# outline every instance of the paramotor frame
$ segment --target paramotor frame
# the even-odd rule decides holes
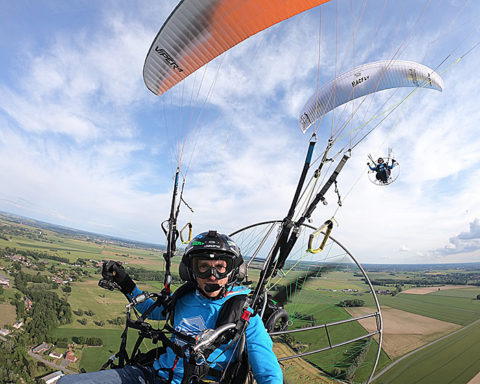
[[[371,169],[368,164],[368,177],[370,181],[374,184],[378,186],[387,186],[396,181],[400,174],[400,164],[396,160],[393,155],[389,154],[390,155],[382,157],[384,162],[387,167],[386,179],[379,176],[377,171]],[[377,164],[373,159],[372,155],[368,155],[369,159],[375,167]],[[387,168],[394,164],[393,168]]]
[[[321,232],[327,240],[322,253],[314,253],[309,250],[310,234],[317,229],[309,224],[303,223],[298,234],[299,239],[293,248],[285,265],[285,271],[270,280],[266,285],[264,296],[269,295],[289,316],[288,326],[269,332],[274,341],[274,349],[284,372],[284,377],[298,383],[302,382],[302,368],[308,367],[310,380],[313,376],[345,379],[345,370],[349,367],[350,381],[355,382],[369,382],[373,376],[380,356],[383,330],[380,306],[373,287],[364,269],[347,249],[332,236],[327,236],[326,230]],[[248,265],[249,279],[257,283],[265,267],[265,261],[271,248],[275,242],[275,235],[281,231],[283,220],[274,220],[262,222],[247,226],[234,232],[230,235],[240,247]],[[370,348],[373,336],[378,336],[375,353],[363,350],[363,361],[355,360],[356,369],[352,368],[354,358],[349,360],[348,355],[358,354],[358,348]],[[360,305],[362,301],[367,302],[369,306],[357,311],[353,308],[343,309],[339,305]],[[340,352],[321,357],[321,353],[333,350],[341,348]],[[335,284],[345,284],[346,280],[350,281],[341,289],[332,289]],[[355,372],[360,372],[358,380],[354,380]],[[262,320],[268,324],[268,319],[264,316]],[[352,285],[352,281],[357,281],[358,285]]]

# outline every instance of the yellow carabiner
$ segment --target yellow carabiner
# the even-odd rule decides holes
[[[324,248],[333,228],[333,224],[332,220],[327,220],[317,231],[311,234],[309,238],[308,247],[307,251],[311,253],[317,253],[321,252]],[[313,242],[314,238],[322,232],[326,227],[326,229],[325,234],[322,242],[318,248],[317,249],[313,249]]]
[[[192,231],[193,225],[189,221],[180,231],[180,237],[182,244],[186,244],[190,242],[192,238]],[[185,241],[183,236],[183,232],[188,226],[189,230],[188,239]]]

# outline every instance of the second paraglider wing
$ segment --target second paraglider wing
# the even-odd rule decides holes
[[[324,115],[335,108],[360,97],[387,89],[403,87],[416,87],[432,89],[442,91],[444,87],[443,80],[433,69],[421,64],[409,61],[399,60],[395,61],[379,61],[361,65],[337,77],[323,86],[313,94],[302,109],[299,120],[300,129],[304,132],[319,119]]]

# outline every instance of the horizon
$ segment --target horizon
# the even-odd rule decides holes
[[[137,244],[141,246],[147,246],[161,247],[165,248],[166,244],[152,243],[148,243],[130,239],[111,236],[107,234],[97,233],[85,231],[71,227],[67,227],[57,224],[43,221],[28,217],[22,216],[7,212],[0,211],[0,219],[3,216],[12,216],[21,219],[25,219],[33,222],[50,226],[47,230],[55,231],[55,228],[62,229],[66,229],[72,232],[84,235],[91,235],[119,241],[128,244]],[[475,262],[467,262],[445,263],[372,263],[361,263],[362,266],[367,266],[371,267],[378,266],[404,266],[402,267],[410,266],[445,266],[480,265],[480,261]],[[257,257],[256,260],[266,260],[261,257]],[[250,259],[250,256],[245,256],[245,259]],[[306,263],[310,263],[310,261],[306,261]]]
[[[326,196],[329,205],[319,205],[312,218],[317,226],[335,216],[333,236],[342,242],[360,263],[465,263],[480,260],[480,137],[478,133],[480,76],[476,76],[480,53],[479,2],[451,1],[438,4],[408,0],[401,2],[333,0],[284,21],[245,40],[159,97],[147,90],[142,75],[145,58],[155,36],[179,1],[128,1],[87,3],[75,0],[67,4],[59,0],[32,3],[22,0],[5,4],[0,19],[8,33],[0,38],[0,134],[1,210],[45,222],[144,243],[160,244],[163,238],[161,224],[169,215],[177,157],[182,159],[182,176],[187,177],[183,198],[193,210],[182,204],[178,228],[191,220],[195,234],[214,228],[226,233],[259,221],[282,219],[286,215],[300,175],[312,129],[303,135],[298,126],[301,109],[318,87],[361,64],[381,60],[410,60],[436,70],[445,84],[443,92],[423,89],[410,95],[410,89],[386,90],[327,114],[319,126],[314,159],[320,157],[332,130],[345,122],[359,108],[348,129],[350,136],[336,144],[332,154],[359,138],[372,126],[362,127],[370,119],[379,124],[356,148],[337,181],[343,207],[339,208],[333,186]],[[369,182],[366,165],[369,156],[384,156],[390,147],[401,166],[398,180],[382,188]],[[197,102],[204,105],[201,116],[194,114]],[[199,125],[189,131],[182,125],[189,122]],[[401,107],[392,114],[386,112],[402,101]],[[198,92],[195,85],[205,82]]]

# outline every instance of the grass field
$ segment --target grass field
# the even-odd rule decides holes
[[[123,294],[117,291],[111,291],[103,289],[98,286],[98,280],[87,280],[89,281],[71,283],[72,291],[69,295],[68,300],[72,308],[73,314],[73,323],[61,326],[60,328],[85,329],[99,328],[106,329],[118,329],[118,326],[110,324],[107,322],[118,317],[118,316],[125,317],[125,307],[128,302]],[[155,287],[149,284],[141,283],[141,289],[151,292],[155,292],[159,290],[158,285],[161,283],[156,283]],[[84,311],[90,310],[94,312],[94,316],[83,315],[78,317],[75,313],[80,309]],[[86,319],[88,324],[82,325],[77,321],[82,318]],[[96,325],[95,322],[106,322],[103,326]]]
[[[4,327],[6,325],[13,325],[16,319],[16,307],[10,304],[6,303],[2,303],[1,305],[0,303],[0,327]]]
[[[19,235],[9,236],[9,241],[0,238],[0,247],[6,247],[24,250],[34,250],[69,259],[70,262],[74,262],[78,258],[98,260],[112,259],[134,264],[153,270],[163,270],[163,259],[160,251],[155,250],[130,247],[110,242],[104,242],[82,239],[77,239],[67,235],[53,232],[53,231],[42,229],[42,234],[41,238],[30,238],[23,235]],[[17,224],[20,227],[28,229],[28,226]]]
[[[337,271],[328,272],[320,277],[312,278],[301,284],[301,290],[297,284],[296,289],[289,290],[288,300],[285,308],[289,313],[292,324],[288,329],[294,329],[309,326],[314,318],[314,325],[330,323],[347,319],[353,317],[342,307],[337,304],[346,299],[360,299],[373,305],[374,301],[372,294],[368,293],[369,287],[359,276],[355,276],[351,271]],[[302,353],[330,347],[330,342],[332,345],[346,343],[345,345],[306,356],[302,359],[333,375],[336,369],[345,365],[348,360],[347,356],[358,352],[358,343],[348,343],[348,341],[367,334],[366,329],[356,321],[328,327],[328,329],[321,328],[299,332],[292,335]],[[354,382],[364,382],[370,375],[378,348],[376,340],[371,340],[366,357],[357,370]],[[284,286],[296,280],[301,272],[293,272],[282,282]],[[379,365],[383,367],[391,361],[386,354],[382,352]],[[371,313],[376,313],[375,309],[369,308]],[[309,378],[311,374],[304,374],[305,378]],[[299,313],[301,317],[295,317],[295,313]]]
[[[70,341],[74,336],[93,337],[98,337],[102,339],[104,344],[103,347],[85,347],[80,355],[76,351],[76,355],[81,358],[78,364],[79,368],[84,368],[87,372],[99,370],[104,363],[108,360],[108,358],[119,350],[121,339],[120,337],[123,329],[101,329],[93,328],[78,329],[60,328],[52,331],[51,336],[58,338],[65,337]],[[128,351],[131,351],[137,339],[137,332],[131,331],[127,339],[127,345]],[[144,341],[143,347],[146,351],[152,346]]]
[[[480,300],[475,300],[477,294],[480,294],[480,288],[471,290],[472,296],[465,297],[466,291],[461,290],[441,291],[424,295],[414,295],[401,293],[395,296],[379,296],[379,300],[382,306],[386,306],[395,308],[421,315],[461,325],[466,325],[480,318]]]
[[[475,324],[424,349],[406,358],[393,367],[383,375],[373,382],[376,384],[437,384],[441,383],[458,384],[466,384],[473,377],[477,374],[480,369],[479,359],[480,353],[480,322],[476,322]]]
[[[438,338],[461,328],[461,326],[456,324],[446,322],[428,317],[418,315],[392,308],[382,307],[383,333],[383,340],[382,347],[389,357],[393,360],[409,352]],[[370,331],[376,330],[375,318],[367,318],[359,321],[363,326]],[[359,316],[365,313],[369,313],[372,311],[365,306],[360,308],[349,308],[348,311],[354,315]]]

